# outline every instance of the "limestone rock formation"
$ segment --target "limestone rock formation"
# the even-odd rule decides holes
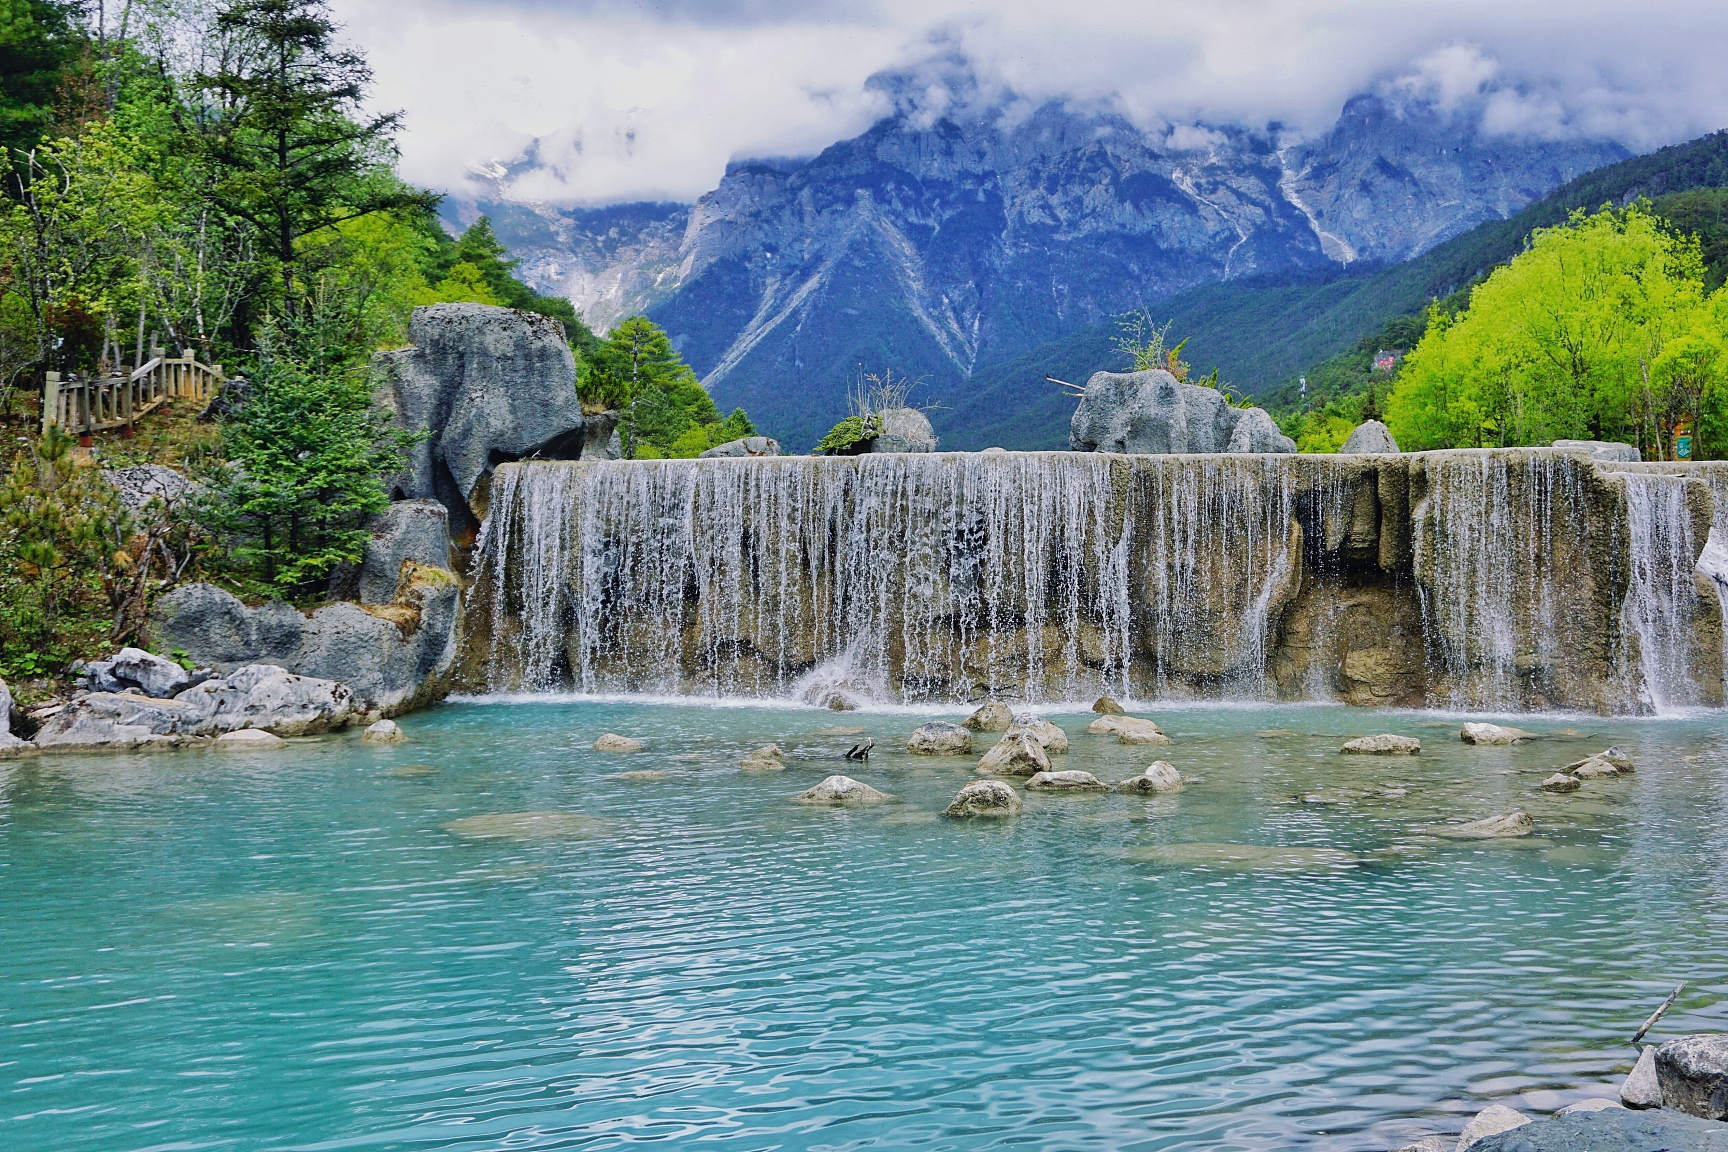
[[[937,720],[927,723],[914,730],[906,742],[907,751],[915,754],[928,755],[969,754],[972,750],[972,733],[963,726]]]
[[[130,515],[137,516],[144,512],[153,499],[168,503],[178,500],[191,486],[190,481],[180,472],[167,466],[152,464],[141,464],[121,468],[103,469],[103,478],[116,489],[122,504]]]
[[[1487,1136],[1508,1131],[1531,1123],[1531,1118],[1503,1105],[1495,1104],[1483,1109],[1466,1125],[1459,1137],[1457,1152],[1465,1152]]]
[[[288,741],[271,733],[259,729],[247,728],[225,733],[215,739],[215,747],[221,751],[233,751],[237,752],[278,750],[288,747]]]
[[[111,657],[85,665],[84,680],[90,692],[117,693],[133,689],[153,698],[164,699],[172,698],[194,684],[194,676],[176,662],[135,647],[124,647]],[[199,679],[208,678],[209,672],[204,672]]]
[[[1023,730],[1009,730],[998,743],[988,750],[975,768],[978,774],[1027,777],[1050,770],[1051,765],[1043,747],[1031,734]]]
[[[1381,421],[1370,419],[1360,424],[1354,429],[1339,450],[1341,454],[1397,454],[1400,450],[1389,429]]]
[[[1124,707],[1112,697],[1105,695],[1098,698],[1092,706],[1092,711],[1101,715],[1122,715],[1126,713]]]
[[[1444,838],[1470,840],[1483,839],[1515,838],[1529,835],[1533,829],[1533,816],[1520,810],[1509,813],[1456,825],[1439,825],[1428,830],[1433,834]]]
[[[739,763],[740,770],[749,772],[764,771],[782,771],[785,767],[783,750],[776,744],[772,743],[752,752]]]
[[[452,564],[448,514],[444,506],[433,499],[397,501],[368,523],[370,534],[357,575],[355,593],[361,603],[372,605],[388,604],[396,600],[404,562],[409,561],[426,568],[447,569]]]
[[[1508,745],[1531,739],[1533,734],[1516,728],[1507,727],[1486,723],[1465,723],[1461,729],[1460,738],[1464,743],[1476,745]]]
[[[10,690],[4,681],[0,679],[0,755],[6,755],[29,749],[32,745],[11,732],[12,714],[14,705]]]
[[[845,775],[832,775],[793,798],[795,803],[810,805],[841,806],[866,806],[891,802],[892,797]]]
[[[1543,791],[1554,793],[1567,793],[1576,791],[1581,787],[1581,782],[1577,777],[1560,773],[1555,773],[1544,779],[1540,786]]]
[[[979,707],[962,723],[963,727],[973,731],[1004,731],[1013,724],[1013,713],[1007,705],[998,701],[989,701]]]
[[[781,446],[777,440],[764,436],[750,436],[727,442],[701,452],[698,458],[777,457],[781,455]]]
[[[1006,817],[1018,815],[1023,810],[1023,803],[1014,788],[998,780],[977,780],[962,787],[942,815],[949,818],[994,817]]]
[[[1011,734],[1017,730],[1024,731],[1033,737],[1048,754],[1065,754],[1069,748],[1069,742],[1066,734],[1059,726],[1031,712],[1017,713],[1013,718],[1013,726],[1007,731]]]
[[[1118,792],[1143,795],[1181,792],[1185,786],[1180,775],[1173,765],[1165,761],[1154,761],[1141,774],[1121,782],[1117,787]]]
[[[1080,770],[1064,770],[1060,771],[1044,771],[1035,774],[1027,780],[1024,786],[1028,791],[1071,792],[1109,792],[1110,788],[1091,773]]]
[[[390,719],[380,719],[367,727],[362,733],[362,741],[370,743],[392,744],[406,742],[406,735],[395,721]]]
[[[589,444],[604,444],[612,431],[611,422],[585,418],[576,390],[575,362],[560,321],[528,312],[476,304],[452,303],[414,308],[408,334],[411,347],[377,354],[372,362],[380,394],[401,429],[431,434],[411,449],[406,472],[393,483],[401,498],[434,498],[445,504],[457,535],[465,536],[478,522],[471,509],[480,483],[498,462],[533,457],[544,459],[576,459]]]
[[[1641,453],[1633,445],[1622,442],[1608,442],[1562,439],[1553,442],[1552,447],[1566,451],[1584,454],[1595,461],[1612,463],[1619,462],[1641,462]]]
[[[1070,449],[1081,453],[1094,451],[1141,454],[1186,453],[1294,453],[1295,442],[1281,433],[1267,412],[1260,408],[1236,409],[1215,389],[1181,383],[1168,372],[1156,369],[1131,373],[1098,372],[1091,377],[1071,422]]]
[[[1094,734],[1115,734],[1120,744],[1167,744],[1173,741],[1159,729],[1155,722],[1146,719],[1126,716],[1104,715],[1089,723],[1087,731]]]
[[[883,410],[875,415],[882,431],[869,442],[869,453],[924,453],[937,451],[937,437],[928,418],[919,410],[902,407]]]
[[[1656,1049],[1654,1063],[1664,1108],[1673,1109],[1708,1120],[1719,1121],[1728,1120],[1728,1034],[1694,1034],[1667,1041]]]
[[[1571,1112],[1530,1122],[1513,1130],[1480,1138],[1472,1147],[1472,1152],[1683,1152],[1728,1152],[1728,1125],[1700,1119],[1669,1110],[1636,1112],[1618,1108],[1586,1112]]]
[[[120,750],[149,747],[169,747],[194,742],[203,728],[204,714],[190,702],[159,700],[132,693],[92,693],[76,699],[44,721],[33,740],[37,748],[55,750]]]
[[[1661,1108],[1663,1103],[1662,1090],[1657,1074],[1655,1061],[1656,1045],[1645,1045],[1633,1069],[1621,1086],[1620,1099],[1627,1108],[1640,1110]]]
[[[90,693],[77,698],[45,721],[34,739],[38,748],[60,750],[118,750],[151,746],[172,747],[243,728],[259,728],[282,736],[316,733],[342,728],[353,720],[352,694],[345,685],[329,680],[295,675],[276,665],[250,665],[186,689],[173,699],[161,700],[133,693]]]
[[[415,567],[405,574],[401,594],[393,605],[366,607],[350,603],[329,604],[308,616],[280,600],[250,609],[230,593],[204,582],[183,586],[162,597],[151,612],[150,635],[158,648],[185,650],[194,662],[225,673],[255,663],[276,664],[301,675],[342,681],[352,689],[357,710],[397,715],[441,699],[448,689],[448,674],[455,655],[459,589],[453,577],[441,569]]]
[[[593,742],[592,748],[597,751],[619,753],[628,753],[642,750],[645,746],[642,742],[613,733],[608,732],[602,735]]]
[[[1390,734],[1380,734],[1354,739],[1342,745],[1340,752],[1347,754],[1394,755],[1415,755],[1420,753],[1420,739]]]

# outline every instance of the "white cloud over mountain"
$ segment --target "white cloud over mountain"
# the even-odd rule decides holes
[[[734,157],[808,154],[863,129],[898,97],[935,112],[954,99],[953,61],[966,61],[980,101],[1011,92],[1032,103],[1052,98],[1109,103],[1149,129],[1180,128],[1184,140],[1202,139],[1189,125],[1228,122],[1314,132],[1332,123],[1347,97],[1362,91],[1439,103],[1477,117],[1490,132],[1616,140],[1638,151],[1728,125],[1728,5],[1679,0],[1636,7],[1596,0],[1013,0],[988,5],[966,0],[335,0],[335,9],[374,64],[378,105],[404,108],[403,170],[413,180],[459,193],[478,168],[510,169],[513,197],[588,205],[640,199],[690,200],[713,186]],[[892,95],[866,81],[885,69],[908,74]]]

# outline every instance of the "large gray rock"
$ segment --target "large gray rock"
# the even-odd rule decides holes
[[[195,741],[206,725],[206,712],[194,701],[161,700],[131,693],[92,693],[79,697],[44,721],[35,736],[35,746],[45,750],[124,750],[146,747],[170,747]]]
[[[1478,1113],[1461,1132],[1456,1152],[1463,1152],[1477,1145],[1488,1136],[1521,1127],[1530,1123],[1532,1119],[1504,1105],[1493,1104]]]
[[[1712,1121],[1728,1120],[1728,1034],[1695,1034],[1667,1041],[1656,1050],[1654,1062],[1664,1107]]]
[[[750,436],[724,443],[699,453],[699,458],[770,457],[777,457],[781,455],[781,447],[778,441],[764,436]]]
[[[937,451],[937,437],[929,420],[923,413],[915,409],[903,407],[885,410],[876,414],[882,432],[871,440],[868,449],[869,453],[924,453]]]
[[[998,743],[988,750],[975,768],[976,773],[987,775],[1005,775],[1029,777],[1051,769],[1050,761],[1043,747],[1031,732],[1024,729],[1010,729]]]
[[[399,498],[436,498],[450,511],[452,527],[461,535],[476,527],[470,506],[480,482],[498,463],[532,457],[547,459],[578,459],[589,444],[603,446],[613,430],[613,421],[585,418],[577,395],[575,362],[560,321],[532,313],[476,304],[435,304],[414,309],[408,332],[412,347],[377,354],[372,362],[381,397],[402,429],[430,434],[410,451],[406,472],[393,482]]]
[[[1340,449],[1341,454],[1395,454],[1401,451],[1386,425],[1377,420],[1366,420],[1355,428]]]
[[[90,691],[101,693],[119,693],[133,688],[152,698],[166,699],[174,697],[195,683],[193,675],[173,661],[138,648],[127,646],[107,659],[93,662],[85,666],[85,681]]]
[[[225,673],[250,664],[273,663],[301,675],[341,681],[352,689],[356,709],[397,715],[439,700],[448,689],[448,673],[455,656],[459,590],[453,578],[439,569],[422,569],[397,605],[370,611],[350,602],[328,605],[307,616],[290,605],[275,601],[250,609],[226,591],[201,583],[184,586],[159,599],[151,615],[151,631],[158,647],[185,650],[195,662]]]
[[[1281,433],[1267,412],[1260,408],[1238,409],[1228,404],[1219,390],[1181,383],[1168,372],[1157,369],[1131,373],[1097,372],[1091,377],[1071,423],[1070,446],[1072,450],[1146,454],[1177,453],[1287,453],[1296,451],[1295,442]]]
[[[1620,1099],[1626,1107],[1639,1110],[1660,1108],[1663,1104],[1661,1087],[1656,1073],[1654,1045],[1645,1045],[1633,1069],[1621,1086]]]
[[[316,733],[344,727],[354,718],[351,691],[336,681],[294,675],[275,665],[250,665],[222,678],[207,680],[166,701],[131,693],[91,693],[78,698],[45,721],[34,739],[37,748],[56,751],[117,750],[156,746],[174,746],[244,728],[255,728],[283,736]]]
[[[949,818],[996,817],[1010,817],[1020,814],[1024,805],[1015,789],[1002,782],[993,780],[972,781],[961,788],[942,815]]]
[[[1607,463],[1620,462],[1641,462],[1641,454],[1637,448],[1625,442],[1606,442],[1583,440],[1563,440],[1555,440],[1552,445],[1555,448],[1585,454],[1595,461]]]
[[[3,680],[0,680],[0,756],[28,750],[33,745],[11,733],[11,719],[13,708],[13,700],[9,689]]]
[[[190,486],[190,480],[174,469],[162,465],[142,464],[120,468],[103,470],[103,476],[115,489],[129,514],[136,516],[143,512],[152,500],[159,500],[169,504],[182,496]]]
[[[913,731],[906,744],[908,752],[925,755],[969,754],[972,750],[972,733],[964,727],[944,721],[937,720],[926,723]]]
[[[359,571],[356,591],[361,604],[386,604],[395,599],[403,562],[410,560],[427,567],[446,569],[451,565],[448,511],[437,500],[417,499],[396,502],[369,522],[370,534]]]
[[[792,798],[795,803],[819,806],[867,806],[890,802],[892,797],[845,775],[831,775],[811,788]]]
[[[1704,1120],[1669,1111],[1634,1112],[1622,1109],[1606,1109],[1597,1111],[1573,1112],[1538,1120],[1498,1134],[1483,1137],[1471,1146],[1471,1152],[1728,1152],[1728,1125]]]

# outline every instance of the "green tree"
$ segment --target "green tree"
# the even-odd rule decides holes
[[[389,504],[382,478],[400,469],[412,438],[392,428],[385,414],[374,406],[363,344],[356,344],[358,303],[331,292],[316,292],[302,315],[267,326],[245,397],[223,428],[232,474],[218,496],[215,512],[234,538],[233,555],[259,579],[281,592],[303,595],[317,590],[338,563],[360,561],[367,536],[363,522]]]
[[[389,210],[431,210],[438,197],[402,184],[390,171],[400,113],[365,114],[360,107],[372,76],[362,56],[336,42],[338,29],[323,0],[227,0],[215,22],[221,38],[217,67],[192,77],[191,88],[203,101],[181,119],[210,174],[209,196],[226,212],[247,222],[278,276],[283,304],[291,314],[296,308],[296,255],[303,238],[354,219]]]
[[[8,158],[39,143],[54,120],[54,101],[66,66],[78,57],[87,42],[78,21],[82,5],[58,0],[0,0],[0,148]]]
[[[519,280],[516,274],[521,261],[508,256],[508,251],[498,239],[489,218],[483,214],[466,229],[449,251],[450,268],[443,279],[454,284],[469,284],[476,274],[492,299],[483,300],[474,295],[475,302],[491,303],[557,318],[565,327],[567,339],[580,356],[591,357],[598,341],[567,298],[543,296]],[[458,272],[465,264],[472,272]]]
[[[591,395],[598,401],[623,410],[621,426],[625,458],[643,455],[644,446],[657,455],[666,455],[690,426],[715,424],[721,418],[711,398],[656,324],[639,314],[620,322],[593,352]]]

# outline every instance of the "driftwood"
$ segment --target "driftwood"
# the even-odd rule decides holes
[[[1047,374],[1045,378],[1048,382],[1054,383],[1072,391],[1072,395],[1083,396],[1085,392],[1084,386],[1065,381]]]
[[[1688,984],[1683,980],[1668,996],[1635,1033],[1631,1040],[1632,1045],[1637,1045],[1662,1016],[1672,1005]]]

